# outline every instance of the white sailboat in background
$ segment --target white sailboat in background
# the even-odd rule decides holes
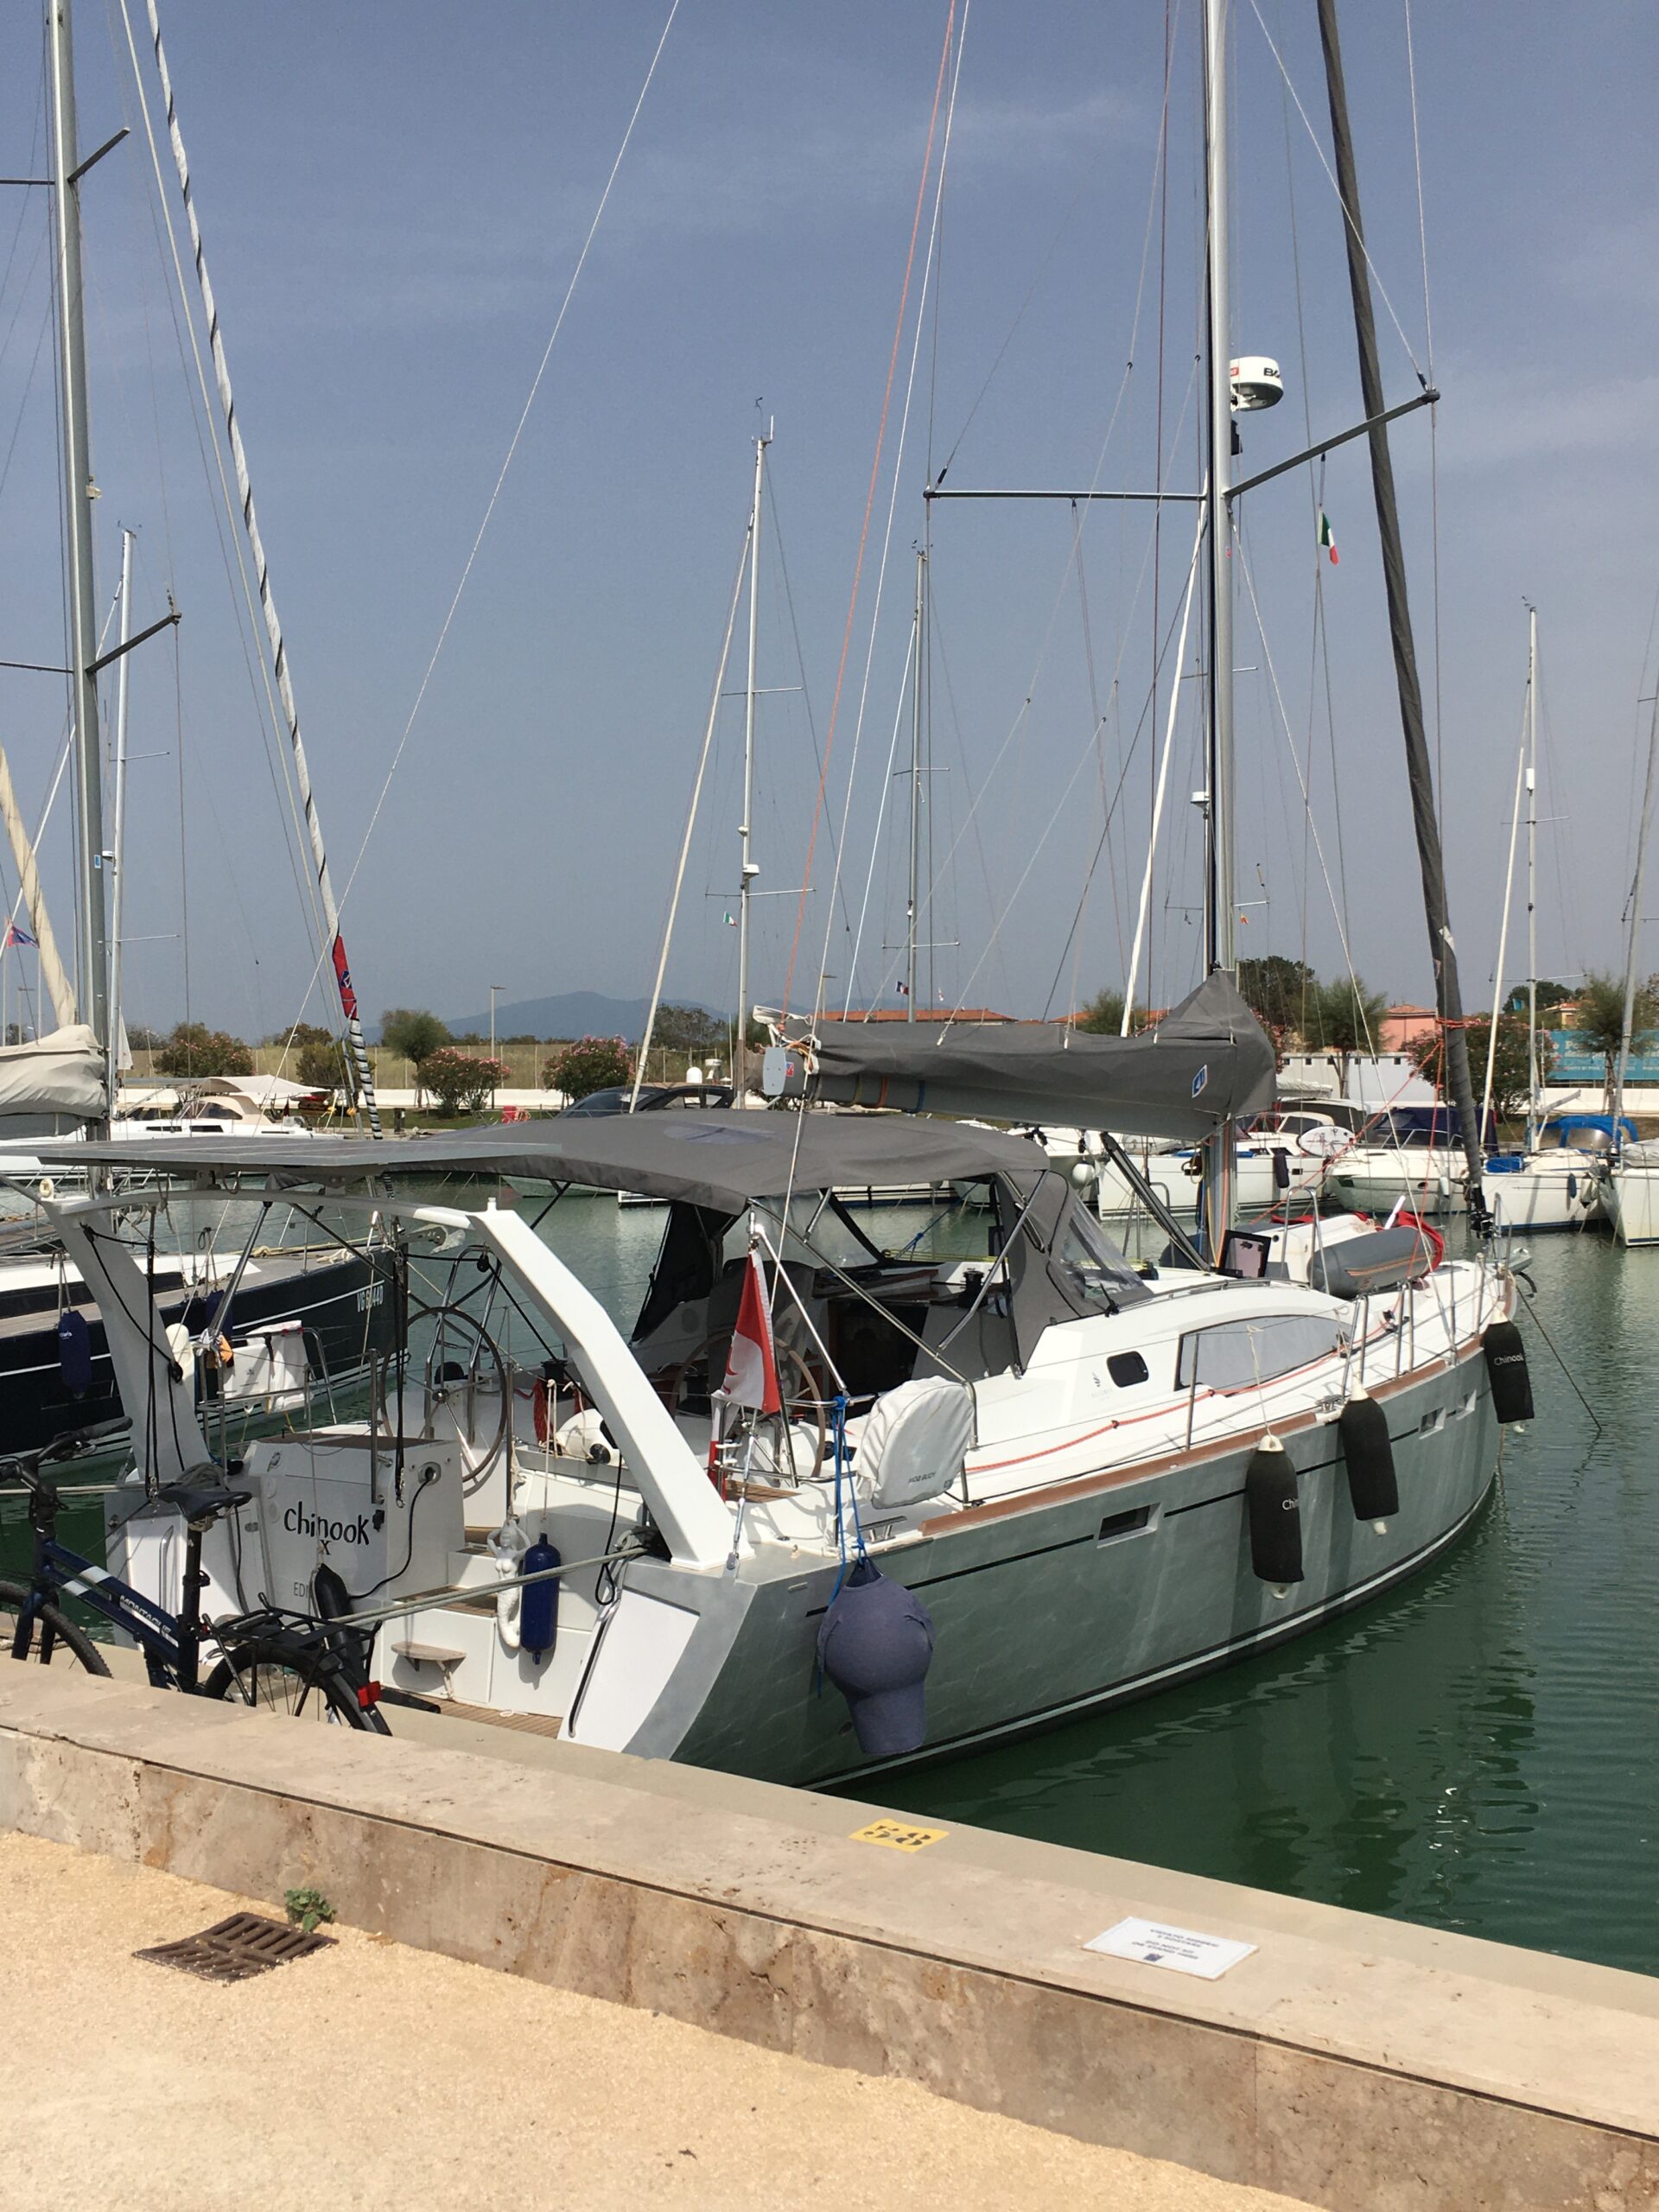
[[[1618,1145],[1607,1168],[1600,1195],[1602,1206],[1618,1242],[1629,1247],[1659,1245],[1659,1143],[1626,1141]],[[1642,902],[1659,759],[1659,697],[1655,697],[1630,907],[1621,1039],[1610,1107],[1616,1132],[1623,1127],[1623,1104],[1633,1037],[1642,932]]]
[[[1529,652],[1525,721],[1519,757],[1482,1105],[1483,1125],[1489,1125],[1492,1108],[1499,1023],[1506,1001],[1505,972],[1510,901],[1524,798],[1526,838],[1528,1086],[1524,1142],[1519,1152],[1495,1152],[1487,1158],[1482,1188],[1488,1210],[1499,1230],[1552,1230],[1581,1226],[1601,1211],[1601,1160],[1613,1146],[1616,1121],[1582,1113],[1552,1116],[1544,1106],[1537,1021],[1536,853],[1538,774],[1538,620],[1536,609],[1529,604]]]

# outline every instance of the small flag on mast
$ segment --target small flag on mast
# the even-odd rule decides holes
[[[37,939],[13,921],[8,925],[4,948],[32,948],[37,945]]]
[[[736,918],[731,912],[725,912],[722,918],[724,925],[736,926]]]
[[[745,1274],[737,1319],[722,1383],[711,1395],[711,1429],[708,1470],[711,1481],[725,1494],[718,1459],[728,1406],[748,1407],[765,1415],[779,1414],[782,1409],[770,1314],[758,1252],[751,1249]]]
[[[1339,558],[1330,519],[1322,507],[1319,512],[1319,542],[1320,548],[1327,551],[1332,566],[1338,565]]]

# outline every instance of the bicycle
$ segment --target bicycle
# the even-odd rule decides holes
[[[341,1619],[317,1619],[266,1607],[204,1621],[201,1611],[203,1536],[216,1519],[248,1502],[253,1493],[226,1485],[216,1465],[194,1470],[182,1481],[162,1486],[144,1501],[174,1506],[186,1526],[182,1611],[175,1616],[56,1540],[56,1522],[64,1502],[41,1467],[75,1440],[61,1440],[44,1451],[0,1459],[0,1482],[18,1481],[29,1491],[34,1556],[28,1584],[0,1579],[0,1657],[46,1665],[60,1657],[90,1675],[107,1677],[111,1670],[99,1647],[59,1602],[67,1595],[90,1606],[141,1647],[151,1686],[332,1722],[369,1732],[391,1734],[367,1669],[369,1636]],[[217,1647],[221,1656],[203,1679],[201,1662],[203,1643]]]

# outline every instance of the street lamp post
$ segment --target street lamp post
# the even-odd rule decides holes
[[[490,1002],[489,1007],[490,1020],[490,1058],[493,1064],[496,1055],[496,1002],[498,995],[505,987],[491,983],[489,987]],[[497,1085],[493,1076],[492,1084],[492,1106],[494,1109]]]

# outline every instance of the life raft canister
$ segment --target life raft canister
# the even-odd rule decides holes
[[[1398,1486],[1386,1413],[1375,1399],[1358,1390],[1343,1406],[1338,1422],[1355,1519],[1371,1522],[1378,1529],[1399,1510]]]
[[[1490,1325],[1483,1336],[1483,1345],[1496,1418],[1503,1426],[1533,1420],[1534,1406],[1526,1354],[1519,1327],[1513,1320],[1499,1320]]]
[[[1304,1579],[1299,1491],[1297,1472],[1282,1443],[1269,1433],[1252,1454],[1245,1473],[1245,1498],[1253,1571],[1258,1579],[1273,1586],[1288,1585]]]

